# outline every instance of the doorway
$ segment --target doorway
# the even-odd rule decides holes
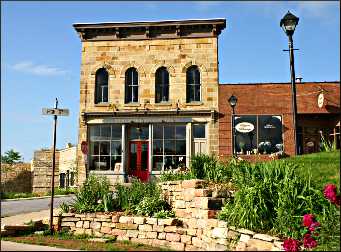
[[[149,175],[149,171],[148,166],[149,168],[148,159],[149,154],[148,147],[148,141],[138,140],[134,140],[129,142],[129,151],[128,168],[129,166],[128,173],[131,177],[132,176],[139,178],[142,181],[148,181]]]

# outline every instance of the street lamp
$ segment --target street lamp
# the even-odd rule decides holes
[[[235,97],[232,93],[232,95],[228,100],[229,103],[232,109],[232,131],[233,135],[232,138],[232,143],[233,157],[235,157],[236,156],[235,151],[235,136],[236,138],[234,120],[235,111],[234,109],[237,103],[237,97]]]
[[[295,151],[295,155],[299,154],[298,153],[297,134],[296,117],[297,111],[296,94],[295,77],[294,60],[294,56],[293,41],[292,37],[299,20],[300,19],[288,11],[286,15],[281,19],[280,24],[280,25],[288,37],[289,45],[290,66],[291,74],[291,82],[292,98],[293,120],[294,137]]]

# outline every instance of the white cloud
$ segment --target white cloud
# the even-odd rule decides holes
[[[20,62],[11,66],[11,68],[17,71],[22,72],[29,73],[34,75],[45,76],[51,76],[64,75],[68,73],[68,71],[55,67],[48,66],[46,65],[42,65],[36,64],[32,62],[28,61],[22,61],[24,62]]]
[[[301,2],[297,3],[299,11],[306,14],[306,16],[314,17],[319,18],[330,18],[330,11],[331,11],[339,6],[339,3],[335,2],[321,1],[317,1],[315,2]]]

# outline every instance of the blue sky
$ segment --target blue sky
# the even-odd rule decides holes
[[[57,147],[62,149],[67,142],[76,143],[78,137],[79,87],[81,48],[80,40],[72,27],[72,23],[93,22],[112,22],[147,21],[186,19],[225,18],[228,26],[219,37],[219,83],[272,82],[290,82],[289,55],[281,50],[287,49],[287,37],[279,26],[280,20],[288,10],[300,18],[294,37],[294,45],[301,50],[295,52],[296,75],[302,76],[304,81],[331,81],[340,80],[340,2],[279,2],[207,2],[203,1],[191,2],[98,2],[63,2],[1,2],[1,154],[12,148],[24,155],[24,161],[31,161],[34,150],[52,146],[53,119],[49,116],[42,116],[41,108],[53,106],[55,97],[59,98],[59,108],[70,108],[70,116],[58,118]]]

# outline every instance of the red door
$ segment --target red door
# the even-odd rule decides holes
[[[134,176],[138,178],[142,181],[148,181],[149,176],[148,161],[148,155],[149,157],[148,148],[148,141],[130,141],[129,146],[129,161],[128,159],[129,170],[128,174],[132,176]]]

